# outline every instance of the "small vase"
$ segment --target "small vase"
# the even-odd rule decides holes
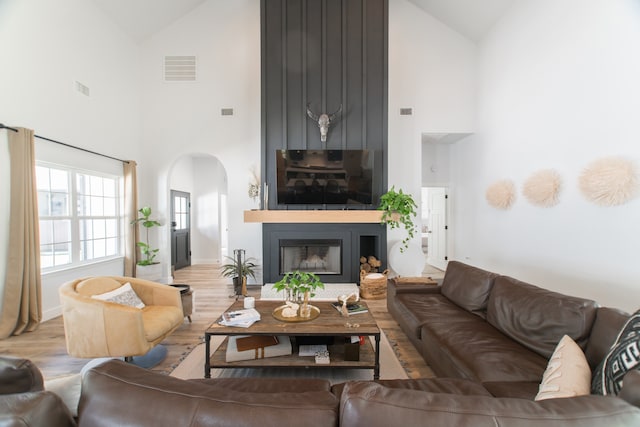
[[[307,318],[311,316],[311,308],[309,304],[309,291],[308,291],[304,293],[304,299],[301,305],[300,304],[300,309],[299,314],[301,318]]]

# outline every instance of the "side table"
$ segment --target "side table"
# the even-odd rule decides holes
[[[189,285],[183,284],[173,284],[169,286],[178,288],[180,291],[181,300],[183,309],[184,316],[188,318],[189,322],[192,323],[191,315],[193,310],[193,291]]]

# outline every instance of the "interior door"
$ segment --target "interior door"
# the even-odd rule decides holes
[[[190,230],[190,194],[186,192],[171,190],[171,249],[172,264],[175,270],[177,270],[191,265]]]
[[[447,197],[445,188],[439,187],[429,188],[427,201],[429,210],[428,217],[427,245],[428,245],[427,263],[441,270],[445,270],[447,263],[447,249],[446,245],[447,241],[446,204]]]

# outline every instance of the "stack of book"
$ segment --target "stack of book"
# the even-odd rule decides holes
[[[346,306],[349,316],[356,314],[368,312],[368,309],[366,305],[358,302],[354,302],[356,303],[348,303]],[[340,312],[342,312],[342,303],[340,302],[333,302],[332,305]]]
[[[249,309],[245,309],[230,311],[223,313],[219,322],[220,325],[229,326],[240,327],[247,328],[260,319],[260,313],[254,308]]]
[[[228,341],[226,355],[226,362],[232,362],[244,360],[251,360],[290,355],[292,354],[292,345],[289,336],[229,336]]]

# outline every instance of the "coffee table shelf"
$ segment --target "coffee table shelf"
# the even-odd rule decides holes
[[[329,368],[372,369],[375,380],[379,378],[380,329],[369,312],[343,318],[328,302],[313,302],[320,310],[320,316],[316,319],[308,322],[294,323],[282,322],[272,317],[272,310],[283,303],[274,301],[256,301],[256,309],[261,313],[261,320],[248,328],[222,326],[217,323],[218,319],[205,331],[205,378],[209,378],[211,368]],[[293,354],[290,355],[229,362],[225,361],[228,337],[235,335],[265,335],[319,337],[373,336],[375,345],[367,338],[364,344],[359,346],[359,361],[344,361],[344,345],[337,344],[328,346],[330,357],[330,364],[316,364],[313,356],[298,356],[297,344],[292,346]],[[210,351],[211,336],[228,336],[212,355]],[[235,310],[243,308],[240,301],[233,304],[228,310]]]
[[[289,355],[247,360],[228,362],[226,360],[226,354],[228,339],[227,337],[210,358],[210,368],[273,368],[310,367],[321,368],[325,367],[334,368],[375,369],[376,358],[374,349],[370,340],[366,340],[364,344],[359,346],[359,361],[350,361],[344,360],[344,345],[328,345],[328,349],[330,354],[330,364],[316,364],[314,356],[297,356],[298,349],[296,345],[293,345],[293,353]]]

